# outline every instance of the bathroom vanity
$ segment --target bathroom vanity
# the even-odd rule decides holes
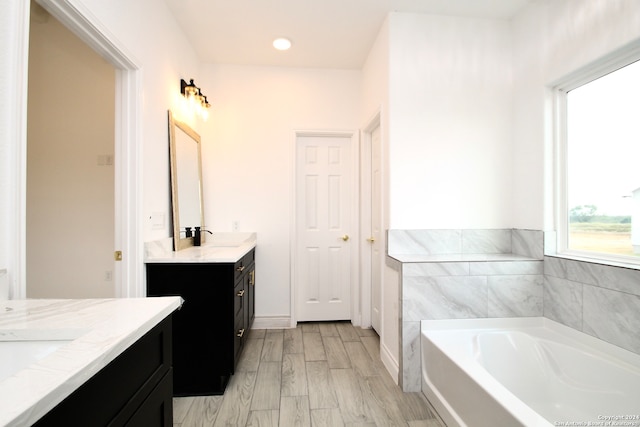
[[[172,313],[181,305],[180,297],[166,298],[142,298],[63,300],[13,300],[0,302],[0,425],[4,426],[112,425],[146,425],[151,426],[172,425],[172,394],[171,323]]]
[[[175,314],[173,320],[173,356],[174,378],[173,390],[175,396],[204,395],[222,394],[236,367],[253,321],[255,310],[255,233],[213,233],[207,244],[178,251],[147,250],[146,262],[147,274],[147,297],[177,295],[185,300],[180,311]]]

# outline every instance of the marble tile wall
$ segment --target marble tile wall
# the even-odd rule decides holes
[[[551,319],[636,353],[640,354],[640,270],[547,256],[544,260],[544,316]]]
[[[516,229],[488,229],[470,230],[452,229],[450,230],[388,230],[388,254],[393,255],[407,254],[414,255],[476,254],[516,254],[542,260],[543,254],[543,235],[541,231]]]
[[[390,230],[388,236],[388,254],[434,255],[470,253],[491,253],[510,252],[511,244],[508,230]]]
[[[420,319],[435,319],[493,317],[543,316],[639,354],[640,352],[640,270],[562,258],[553,256],[553,235],[537,230],[390,230],[388,237],[388,255],[401,254],[422,255],[431,262],[420,262],[420,256],[408,258],[413,261],[394,264],[401,272],[401,378],[404,391],[419,391],[421,382],[420,333]],[[500,257],[490,261],[465,257],[451,257],[454,261],[447,261],[443,255],[497,253],[510,253],[517,255],[507,261]]]
[[[537,259],[542,259],[544,255],[545,247],[544,248],[546,233],[538,230],[513,229],[511,234],[512,240],[512,253],[530,257]]]
[[[499,317],[543,316],[543,260],[505,262],[405,263],[402,267],[402,289],[401,306],[403,347],[402,356],[402,382],[404,391],[419,391],[421,386],[420,329],[420,321],[428,319],[445,319]]]
[[[419,391],[421,387],[420,320],[427,319],[535,316],[543,316],[543,268],[542,231],[501,229],[497,230],[390,230],[388,237],[388,252],[391,256],[400,254],[423,255],[429,262],[406,262],[401,265],[401,303],[402,350],[401,373],[402,384],[405,391]],[[488,261],[483,257],[464,257],[464,262],[446,260],[445,254],[450,254],[452,260],[458,260],[457,254],[513,254],[518,256],[500,258],[500,261]],[[433,255],[438,255],[442,261],[433,262]]]

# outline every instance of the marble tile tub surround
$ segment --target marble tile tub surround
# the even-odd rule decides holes
[[[510,255],[541,260],[543,256],[543,232],[535,230],[513,229],[478,229],[470,230],[456,229],[442,230],[438,229],[426,230],[388,230],[388,254],[398,259],[406,255],[413,256],[424,256],[427,262],[431,256],[443,259],[448,255],[455,256],[467,255],[467,259],[472,259],[472,255]]]
[[[405,391],[417,391],[421,389],[420,321],[427,319],[441,319],[543,316],[543,235],[542,231],[512,229],[482,230],[390,230],[388,237],[388,253],[401,273],[401,330],[402,342],[401,371],[402,386]]]
[[[516,261],[516,256],[502,255],[511,258],[503,263],[496,258],[482,262],[478,253],[465,256],[454,253],[450,247],[437,245],[454,242],[459,249],[472,247],[472,243],[462,244],[463,235],[474,236],[488,234],[493,243],[482,243],[474,247],[506,247],[505,233],[491,233],[463,230],[390,230],[389,235],[389,256],[394,249],[398,255],[388,264],[401,272],[402,381],[405,390],[416,390],[420,388],[419,318],[451,318],[472,317],[543,316],[631,351],[640,355],[640,270],[555,257],[552,250],[554,233],[530,230],[511,230],[511,252],[544,261]],[[450,251],[449,255],[437,254],[438,246]],[[543,252],[552,255],[542,257],[543,245],[551,246]],[[421,253],[412,255],[405,253],[415,249]],[[470,262],[451,262],[452,258]],[[540,287],[539,274],[544,278]],[[397,258],[406,258],[401,263]]]
[[[548,256],[544,258],[544,316],[583,332],[636,353],[640,354],[640,270]]]

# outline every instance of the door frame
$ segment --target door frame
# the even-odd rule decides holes
[[[335,137],[350,138],[351,160],[351,177],[352,193],[350,227],[353,232],[351,241],[355,243],[360,241],[359,212],[359,167],[360,163],[359,156],[359,132],[355,130],[340,131],[294,130],[291,146],[291,176],[290,235],[290,327],[295,328],[297,324],[296,289],[297,265],[298,259],[296,250],[298,237],[296,212],[297,200],[297,140],[301,137]],[[352,267],[350,271],[351,294],[350,311],[351,322],[355,325],[361,325],[361,293],[358,285],[360,273],[359,269],[360,251],[359,244],[353,244],[350,256]]]
[[[137,177],[141,162],[141,115],[140,111],[141,75],[139,62],[116,41],[106,27],[96,20],[85,6],[73,3],[69,0],[37,0],[37,2],[88,45],[116,68],[114,164],[115,162],[115,198],[114,225],[115,237],[114,246],[125,254],[122,261],[114,264],[115,297],[144,297],[144,265],[142,242],[140,238],[141,198],[141,180]],[[13,236],[18,253],[14,260],[13,275],[10,281],[12,299],[26,299],[26,125],[27,95],[26,90],[16,94],[15,105],[24,118],[17,123],[19,151],[15,168],[12,172],[17,191],[15,215],[9,222],[16,225],[17,234]],[[19,27],[27,29],[17,34],[24,58],[28,56],[29,36],[28,32],[30,15],[28,8]],[[28,61],[25,60],[18,79],[24,83],[28,78]]]
[[[360,158],[360,231],[362,238],[359,246],[361,247],[360,254],[362,301],[362,320],[361,327],[368,328],[372,326],[372,280],[371,271],[372,267],[371,258],[372,255],[371,246],[366,240],[370,235],[372,226],[372,221],[371,212],[373,208],[371,194],[372,188],[371,175],[372,145],[372,133],[375,128],[381,126],[381,114],[379,110],[368,120],[366,125],[362,131]]]

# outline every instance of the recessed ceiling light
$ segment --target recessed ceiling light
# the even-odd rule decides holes
[[[273,45],[275,49],[282,50],[288,50],[291,46],[292,44],[290,40],[286,38],[278,38],[273,41]]]

